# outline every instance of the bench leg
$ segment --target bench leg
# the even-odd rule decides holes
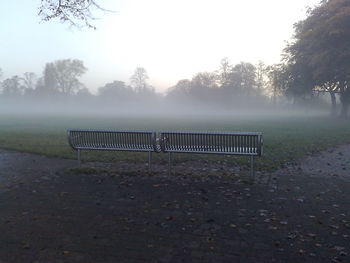
[[[81,153],[79,148],[77,151],[78,163],[80,169],[81,166]]]
[[[250,170],[251,179],[253,180],[255,179],[254,164],[254,157],[252,154],[250,157],[250,161],[251,165]]]
[[[151,164],[152,166],[151,162],[152,156],[152,152],[148,152],[148,166],[150,173],[152,169]]]
[[[170,176],[171,175],[171,171],[172,159],[172,154],[170,151],[168,154],[168,175]]]

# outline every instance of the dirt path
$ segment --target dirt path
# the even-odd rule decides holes
[[[271,184],[246,184],[241,177],[205,176],[212,173],[221,174],[220,167],[205,168],[201,163],[197,168],[191,162],[192,176],[166,176],[165,166],[156,168],[161,171],[151,175],[144,171],[144,164],[133,166],[134,172],[121,171],[112,173],[87,170],[83,173],[70,172],[66,169],[76,166],[75,160],[63,160],[36,155],[0,150],[0,214],[0,263],[33,262],[232,262],[349,262],[350,210],[350,174],[350,164],[347,158],[350,154],[350,146],[341,146],[310,157],[276,172]]]
[[[301,167],[304,173],[308,174],[312,176],[331,177],[338,177],[349,182],[350,178],[350,145],[345,145],[330,149],[308,157],[301,162]]]
[[[40,178],[45,180],[49,180],[59,171],[72,167],[77,164],[73,160],[53,158],[50,158],[45,156],[33,154],[0,149],[0,192],[7,191],[13,188],[18,188],[20,184],[30,183]]]

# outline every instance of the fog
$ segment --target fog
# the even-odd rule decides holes
[[[241,119],[255,119],[279,117],[306,116],[329,116],[331,105],[325,95],[305,101],[299,102],[292,101],[282,96],[277,98],[275,102],[269,97],[259,97],[249,98],[239,97],[231,101],[226,98],[213,100],[192,98],[173,98],[168,95],[154,93],[152,96],[142,97],[138,96],[133,98],[123,98],[113,97],[103,98],[97,95],[89,95],[89,97],[81,97],[77,96],[67,97],[48,97],[32,98],[22,97],[12,98],[0,97],[0,110],[2,115],[30,115],[34,116],[53,115],[90,117],[95,118],[100,116],[111,117],[115,116],[126,117],[144,117],[148,118],[157,117],[166,117],[170,119],[182,118],[186,119],[195,118],[214,119],[218,118]]]
[[[91,116],[165,116],[174,118],[178,116],[189,117],[205,116],[209,118],[217,118],[217,116],[236,118],[256,117],[257,118],[282,115],[286,116],[301,115],[329,115],[331,106],[329,93],[323,92],[317,92],[306,87],[302,94],[297,88],[287,86],[282,78],[278,81],[276,75],[283,75],[279,68],[266,66],[261,61],[257,66],[245,61],[232,66],[228,59],[224,57],[218,69],[212,72],[201,72],[194,74],[192,78],[179,80],[176,85],[170,87],[163,93],[157,93],[155,88],[149,84],[150,79],[145,68],[137,67],[127,83],[119,80],[115,80],[97,88],[95,95],[79,80],[87,70],[84,65],[83,61],[75,59],[64,59],[46,63],[41,77],[33,73],[27,72],[20,76],[14,76],[1,81],[0,108],[2,114],[33,114],[42,115],[53,114]],[[335,97],[334,105],[340,99]]]

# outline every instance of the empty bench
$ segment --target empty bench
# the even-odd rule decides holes
[[[151,169],[151,164],[152,152],[159,152],[160,148],[156,141],[156,133],[149,131],[115,131],[87,130],[68,130],[68,140],[69,144],[73,149],[77,151],[79,166],[81,163],[81,150],[98,150],[121,151],[127,151],[148,152],[148,157],[149,169]]]
[[[262,155],[263,138],[261,132],[190,132],[168,131],[164,132],[140,131],[111,131],[89,130],[68,130],[68,142],[73,149],[77,150],[79,166],[81,162],[81,150],[100,150],[123,151],[129,151],[148,152],[148,157],[149,167],[151,170],[151,164],[152,152],[160,153],[158,152],[168,153],[168,164],[169,174],[171,173],[172,157],[173,153],[187,153],[210,154],[237,155],[246,156],[250,156],[250,171],[252,176],[254,176],[254,157]]]
[[[169,131],[160,133],[160,145],[162,152],[169,154],[169,175],[171,171],[172,155],[174,153],[187,153],[210,154],[239,155],[250,157],[250,168],[251,176],[254,176],[254,156],[262,156],[262,150],[263,140],[261,132],[177,132]]]

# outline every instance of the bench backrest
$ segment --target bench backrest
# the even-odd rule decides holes
[[[160,144],[162,152],[173,152],[213,154],[244,155],[259,156],[262,154],[262,149],[263,141],[261,132],[171,132],[160,132]]]
[[[71,147],[75,150],[98,150],[139,151],[143,151],[147,152],[154,151],[159,152],[160,150],[159,146],[156,145],[156,136],[155,132],[147,131],[116,131],[86,130],[68,130],[68,140]]]

